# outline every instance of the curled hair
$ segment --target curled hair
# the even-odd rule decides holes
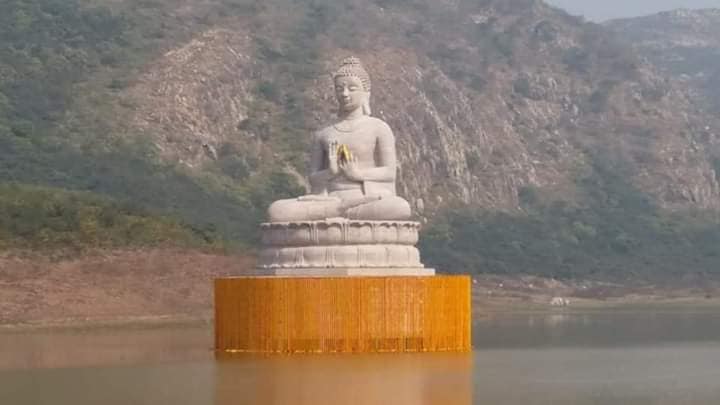
[[[350,77],[357,78],[361,83],[364,91],[370,93],[371,89],[371,81],[368,73],[363,66],[360,60],[357,57],[351,56],[342,60],[340,66],[333,75],[334,80],[340,77]],[[362,104],[362,110],[364,114],[369,116],[372,113],[369,100],[369,98]]]
[[[371,91],[371,82],[369,74],[364,68],[360,60],[357,57],[351,56],[342,60],[340,66],[333,76],[334,79],[341,77],[353,77],[358,79],[361,81],[364,91],[369,92]]]

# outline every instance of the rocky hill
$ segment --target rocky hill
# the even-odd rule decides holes
[[[720,232],[714,222],[720,209],[718,117],[707,112],[684,83],[636,54],[621,36],[534,0],[220,0],[212,3],[186,0],[59,1],[8,2],[3,35],[13,40],[0,50],[18,63],[0,62],[0,142],[0,168],[5,176],[17,182],[88,191],[131,202],[139,209],[176,217],[204,236],[215,234],[253,246],[253,230],[269,200],[300,192],[308,135],[330,120],[335,111],[329,74],[341,58],[352,53],[362,59],[373,76],[373,110],[395,130],[400,158],[399,191],[430,224],[425,239],[429,260],[448,269],[471,271],[539,272],[554,275],[667,271],[689,265],[689,272],[717,269],[712,247]]]
[[[328,75],[341,56],[354,53],[366,62],[376,83],[374,110],[397,131],[401,163],[400,190],[420,207],[437,208],[454,201],[486,208],[512,210],[518,208],[522,189],[552,189],[556,197],[574,199],[576,178],[591,168],[600,150],[626,167],[630,182],[668,209],[718,208],[720,195],[712,161],[713,143],[698,140],[714,136],[717,124],[697,110],[682,85],[667,79],[601,28],[564,15],[539,1],[432,2],[428,1],[312,1],[291,3],[279,0],[252,4],[149,63],[121,94],[126,103],[134,106],[124,130],[151,141],[162,158],[202,172],[217,166],[244,167],[250,177],[258,167],[257,156],[290,162],[289,171],[304,172],[302,151],[310,132],[330,120],[334,109]],[[294,7],[291,18],[281,10]]]
[[[621,35],[645,58],[667,74],[692,87],[703,100],[699,100],[700,106],[705,102],[710,113],[720,115],[720,9],[689,10],[681,9],[640,18],[635,18],[609,21],[606,26]]]

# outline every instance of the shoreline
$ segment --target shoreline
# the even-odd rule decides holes
[[[48,332],[100,330],[107,329],[140,330],[184,328],[191,328],[205,326],[212,328],[214,319],[210,316],[196,316],[181,314],[177,315],[133,316],[97,319],[76,318],[45,320],[35,320],[17,323],[0,324],[0,333]]]
[[[645,309],[681,309],[720,308],[720,280],[714,279],[695,280],[661,284],[635,281],[624,284],[593,280],[559,280],[527,275],[512,276],[480,275],[473,278],[473,309],[482,308],[490,312],[519,311],[538,311],[558,310],[575,311]]]
[[[716,313],[720,308],[720,299],[707,299],[700,297],[668,298],[653,296],[636,296],[629,299],[617,299],[612,301],[582,300],[565,307],[557,307],[539,302],[529,303],[518,300],[497,300],[479,302],[473,299],[473,320],[480,320],[490,317],[507,315],[542,314],[552,315],[557,314],[576,315],[612,312],[630,312],[675,313],[679,312],[700,313],[709,312]],[[30,320],[21,322],[0,324],[0,333],[53,332],[61,332],[112,329],[133,330],[140,330],[207,327],[212,332],[213,324],[212,310],[202,314],[141,315],[97,318],[75,318]]]
[[[67,260],[0,254],[0,333],[13,331],[114,328],[157,328],[213,324],[213,279],[220,277],[245,275],[246,269],[255,267],[253,255],[235,256],[171,249],[102,251]],[[532,312],[537,313],[644,310],[661,311],[716,311],[720,309],[720,277],[698,276],[652,282],[632,280],[621,283],[595,280],[561,280],[525,275],[486,275],[472,275],[472,306],[475,319],[491,314]],[[563,305],[551,305],[557,300]]]

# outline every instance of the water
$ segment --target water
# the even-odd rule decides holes
[[[184,405],[293,404],[357,404],[440,405],[505,404],[720,404],[720,312],[661,312],[645,311],[616,313],[503,315],[478,320],[474,329],[475,352],[465,355],[405,355],[262,357],[246,356],[216,359],[211,349],[212,337],[210,328],[0,333],[0,405],[49,404],[95,405],[162,404]]]

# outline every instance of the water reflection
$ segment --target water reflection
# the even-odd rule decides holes
[[[181,360],[185,361],[204,360],[211,356],[212,350],[212,333],[211,326],[201,327],[144,329],[122,328],[105,329],[52,331],[0,332],[0,369],[33,369],[86,367],[110,365],[159,364]]]
[[[564,405],[667,404],[702,405],[720,403],[720,313],[663,313],[655,312],[578,314],[564,312],[552,314],[506,315],[479,320],[474,329],[474,353],[470,355],[386,355],[364,356],[221,357],[216,359],[212,351],[212,331],[210,327],[180,329],[71,331],[55,332],[0,333],[0,404],[115,405],[139,404],[212,405],[397,404],[401,405],[540,404]]]
[[[292,357],[283,358],[221,357],[216,368],[216,405],[234,405],[239,403],[251,405],[293,404],[302,405],[345,404],[367,405],[384,404],[405,405],[472,405],[472,355],[427,354],[423,355],[322,356]]]
[[[720,404],[720,343],[678,343],[644,347],[566,348],[534,348],[485,350],[477,352],[474,377],[475,385],[474,403],[482,404],[615,405],[619,404],[640,405],[648,404],[659,405],[701,405]]]

